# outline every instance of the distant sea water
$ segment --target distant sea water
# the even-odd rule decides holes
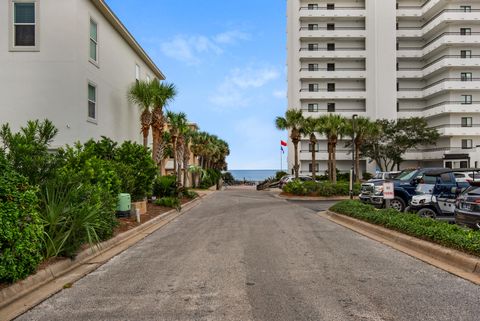
[[[278,170],[229,170],[228,172],[232,174],[235,179],[235,180],[242,181],[245,179],[247,181],[255,182],[259,182],[263,181],[268,178],[274,176]]]

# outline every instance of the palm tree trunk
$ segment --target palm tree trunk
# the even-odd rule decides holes
[[[328,143],[328,149],[327,147],[328,153],[328,158],[327,165],[328,177],[331,183],[333,179],[332,166],[332,145],[330,141]]]
[[[312,177],[315,181],[316,175],[316,142],[315,140],[311,140],[312,150]]]
[[[294,140],[293,142],[294,146],[294,174],[296,179],[298,179],[299,175],[298,155],[298,140]]]
[[[332,174],[333,180],[332,178],[332,183],[335,184],[337,183],[336,166],[336,143],[332,143]]]
[[[188,148],[184,147],[184,151],[183,168],[183,186],[186,187],[187,187],[188,165],[189,158],[189,154],[187,149]]]
[[[177,166],[177,155],[176,138],[174,137],[172,137],[173,155],[173,166],[175,174],[176,176],[178,171]]]

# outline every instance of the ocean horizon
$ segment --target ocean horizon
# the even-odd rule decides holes
[[[247,181],[260,182],[270,177],[273,177],[277,174],[275,173],[281,170],[277,169],[265,169],[263,170],[229,170],[226,172],[230,172],[235,179],[235,180],[239,181],[243,181],[243,180]]]

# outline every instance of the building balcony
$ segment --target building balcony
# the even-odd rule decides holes
[[[352,150],[337,146],[336,153],[336,159],[339,160],[350,160],[350,162],[352,158],[351,154]],[[316,161],[324,161],[328,160],[328,150],[326,149],[321,149],[317,150],[315,155]],[[299,160],[302,161],[311,161],[312,157],[311,158],[312,152],[307,149],[302,149],[304,150],[300,150],[299,156]]]
[[[439,132],[440,136],[445,136],[449,137],[454,136],[476,136],[480,135],[480,124],[471,124],[468,126],[462,126],[462,124],[445,124],[441,125],[433,126],[430,128],[435,128]]]
[[[419,47],[415,47],[401,46],[401,44],[397,50],[397,58],[420,58],[425,56],[431,53],[435,50],[442,47],[446,46],[455,45],[469,45],[480,44],[480,32],[473,32],[469,34],[463,34],[459,32],[445,32],[434,38],[424,45]]]
[[[300,59],[312,59],[329,58],[327,59],[333,58],[342,59],[342,58],[346,59],[353,58],[366,58],[366,52],[365,48],[359,47],[338,47],[333,50],[329,50],[325,47],[326,48],[319,48],[314,50],[307,48],[301,48],[299,55]]]
[[[431,105],[425,107],[420,109],[416,108],[408,109],[409,108],[401,109],[398,113],[398,118],[407,118],[413,115],[415,116],[428,118],[437,116],[440,114],[455,114],[476,113],[480,113],[480,101],[473,101],[467,104],[463,101],[444,101],[439,103]]]
[[[338,88],[334,91],[328,91],[325,89],[320,89],[316,91],[311,91],[307,88],[308,89],[300,89],[300,100],[317,100],[321,99],[325,100],[342,99],[366,99],[366,93],[365,88]]]
[[[300,68],[300,78],[303,79],[366,79],[366,73],[365,68],[335,68],[335,70],[329,70],[326,68],[308,69],[310,68]]]
[[[445,155],[452,154],[469,154],[475,153],[477,149],[472,147],[473,148],[449,147],[433,147],[435,148],[421,149],[417,149],[407,150],[404,158],[410,160],[437,160],[444,159]]]
[[[316,7],[300,7],[300,18],[333,18],[337,17],[341,18],[356,17],[366,17],[366,12],[364,7],[358,7],[336,6],[332,9],[325,6],[320,6]]]
[[[308,27],[300,27],[300,39],[323,38],[339,38],[358,39],[362,39],[366,37],[366,32],[365,27],[335,27],[335,29],[319,28],[311,29]]]
[[[419,6],[405,5],[398,4],[397,7],[397,17],[421,17],[428,13],[431,10],[441,4],[442,0],[427,0],[424,4]]]
[[[439,58],[420,68],[415,68],[401,67],[398,69],[397,76],[399,78],[423,78],[428,76],[434,73],[446,68],[457,67],[480,67],[480,55],[476,55],[467,57],[463,57],[459,55],[446,55]]]
[[[343,116],[347,118],[350,118],[355,114],[362,117],[367,117],[367,115],[365,107],[364,107],[360,109],[344,109],[336,108],[334,112],[336,114],[342,115]],[[305,117],[312,117],[317,118],[321,116],[333,112],[328,112],[327,108],[322,109],[312,110],[307,108],[303,108],[301,109]]]
[[[421,26],[417,27],[399,27],[397,31],[397,38],[421,38],[427,36],[428,34],[438,30],[442,26],[453,22],[466,23],[477,21],[480,21],[480,9],[472,9],[467,12],[462,9],[445,9],[440,12],[431,18]]]
[[[480,90],[480,78],[474,78],[468,81],[462,81],[461,78],[446,78],[426,86],[422,88],[399,88],[397,95],[397,99],[424,99],[443,91],[466,90]]]

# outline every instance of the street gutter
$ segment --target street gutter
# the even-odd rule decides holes
[[[317,213],[322,217],[356,232],[393,248],[441,269],[465,279],[475,284],[480,285],[480,258],[463,252],[436,244],[376,225],[330,211]]]
[[[63,289],[69,286],[86,275],[92,272],[115,256],[119,254],[198,205],[201,200],[212,196],[214,191],[191,201],[183,205],[181,211],[172,210],[158,216],[134,228],[116,236],[95,246],[82,251],[72,260],[63,260],[38,271],[33,275],[6,288],[0,290],[0,321],[11,320],[19,316]]]

